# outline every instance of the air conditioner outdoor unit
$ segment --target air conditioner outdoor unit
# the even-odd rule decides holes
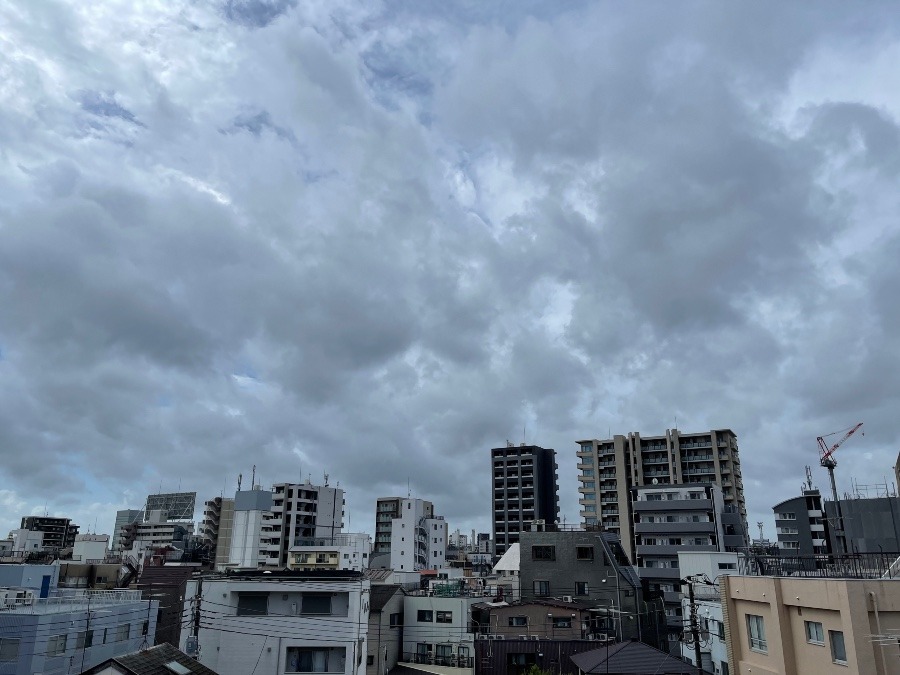
[[[477,634],[476,637],[477,640],[486,640],[490,639],[490,636],[485,634]]]
[[[518,636],[520,640],[526,640],[530,639],[530,636],[528,635],[520,635]]]
[[[492,639],[497,640],[505,640],[505,636],[497,634],[493,635],[492,634]]]
[[[530,639],[534,641],[538,641],[541,639],[540,636],[536,635],[532,635],[531,637],[530,635]]]
[[[607,634],[593,634],[590,636],[590,640],[591,639],[599,641],[606,641],[607,639]]]
[[[563,602],[567,602],[570,603],[574,601],[574,600],[573,596],[569,595],[563,595],[562,598]]]

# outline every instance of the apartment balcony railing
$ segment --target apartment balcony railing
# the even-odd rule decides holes
[[[432,653],[424,653],[404,652],[402,656],[401,662],[431,665],[455,668],[474,668],[474,657],[459,656],[455,655],[445,656],[436,656]]]

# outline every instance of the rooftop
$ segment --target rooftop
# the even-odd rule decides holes
[[[44,598],[35,597],[34,592],[20,593],[26,597],[8,597],[3,600],[0,608],[4,613],[25,614],[45,614],[79,612],[106,606],[110,606],[142,602],[141,591],[137,590],[113,590],[57,589],[50,597]]]

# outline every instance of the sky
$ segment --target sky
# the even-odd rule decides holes
[[[557,449],[562,517],[578,522],[575,441],[637,431],[645,435],[729,428],[738,434],[750,528],[760,519],[774,538],[771,506],[799,493],[806,464],[824,491],[815,437],[863,421],[865,428],[837,452],[839,489],[891,481],[900,443],[900,229],[897,217],[900,198],[900,10],[895,3],[468,1],[123,0],[0,2],[0,533],[31,512],[72,517],[87,531],[111,532],[115,509],[140,507],[149,491],[196,490],[199,501],[235,491],[239,473],[247,486],[254,464],[258,482],[325,480],[346,490],[350,531],[373,531],[376,497],[408,494],[431,500],[453,529],[490,531],[490,448],[523,441]]]

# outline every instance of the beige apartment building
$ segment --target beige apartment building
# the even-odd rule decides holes
[[[747,545],[746,512],[737,437],[729,428],[696,433],[685,433],[673,428],[659,436],[644,437],[635,432],[603,440],[583,440],[577,442],[580,515],[585,526],[601,526],[604,530],[618,534],[629,557],[634,560],[635,535],[633,531],[632,488],[655,485],[712,484],[720,488],[725,508],[733,518],[734,525],[726,530],[722,549],[733,550]]]
[[[721,579],[723,614],[731,675],[874,675],[900,674],[900,650],[897,645],[900,634],[900,579],[800,578],[796,577],[726,576]]]

